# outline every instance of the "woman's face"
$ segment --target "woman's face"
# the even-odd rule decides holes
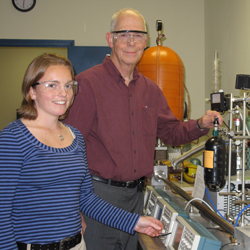
[[[30,95],[32,100],[34,100],[37,111],[38,117],[55,116],[57,117],[64,114],[67,110],[70,104],[73,97],[73,90],[69,88],[72,81],[72,77],[69,68],[63,65],[54,65],[49,67],[48,68],[43,77],[37,82],[42,83],[34,87],[30,87]]]

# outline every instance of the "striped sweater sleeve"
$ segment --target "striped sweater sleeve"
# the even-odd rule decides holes
[[[91,185],[92,187],[92,181],[89,173],[86,177],[84,187],[82,187],[81,196],[81,200],[80,207],[82,212],[89,217],[96,220],[109,226],[126,232],[132,234],[134,233],[134,229],[140,217],[138,214],[134,214],[118,208],[103,200],[94,194],[93,187],[91,189],[87,188]]]
[[[17,186],[22,165],[22,155],[18,139],[13,136],[12,130],[8,127],[0,132],[0,235],[1,249],[9,250],[17,250],[17,247],[13,229],[12,221],[11,217],[12,207],[13,199],[14,201],[15,191]]]
[[[81,212],[89,217],[109,226],[126,232],[134,235],[134,229],[140,217],[140,215],[128,212],[122,209],[116,207],[107,202],[95,195],[91,177],[89,171],[87,171],[83,184],[81,188],[80,207]],[[85,144],[82,136],[78,134],[79,141],[83,148],[85,149]],[[84,149],[85,155],[84,159],[86,160],[86,150]]]

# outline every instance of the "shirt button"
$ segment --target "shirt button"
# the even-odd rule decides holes
[[[135,173],[138,171],[134,170],[134,174]]]
[[[133,134],[135,134],[135,131],[133,131]]]
[[[134,150],[134,153],[136,153],[136,150]]]
[[[134,116],[134,112],[132,112],[132,116]]]
[[[129,95],[132,97],[132,94]]]

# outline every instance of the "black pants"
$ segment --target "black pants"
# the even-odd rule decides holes
[[[137,250],[138,246],[138,234],[132,235],[113,228],[107,226],[94,220],[84,216],[87,226],[84,236],[86,246],[88,250]],[[116,206],[130,212],[135,213],[142,214],[143,206],[143,192],[138,192],[137,187],[133,188],[119,187],[112,186],[93,180],[94,189],[96,194],[103,199]]]

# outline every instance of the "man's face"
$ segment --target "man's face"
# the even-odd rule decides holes
[[[117,38],[117,34],[107,33],[107,39],[110,47],[112,48],[111,59],[119,70],[123,70],[128,67],[132,68],[136,66],[137,63],[140,59],[146,47],[147,41],[147,35],[145,35],[145,39],[142,41],[134,41],[133,32],[131,38],[124,42]],[[145,31],[144,23],[141,17],[133,13],[123,13],[118,17],[115,28],[115,31],[128,30]]]

